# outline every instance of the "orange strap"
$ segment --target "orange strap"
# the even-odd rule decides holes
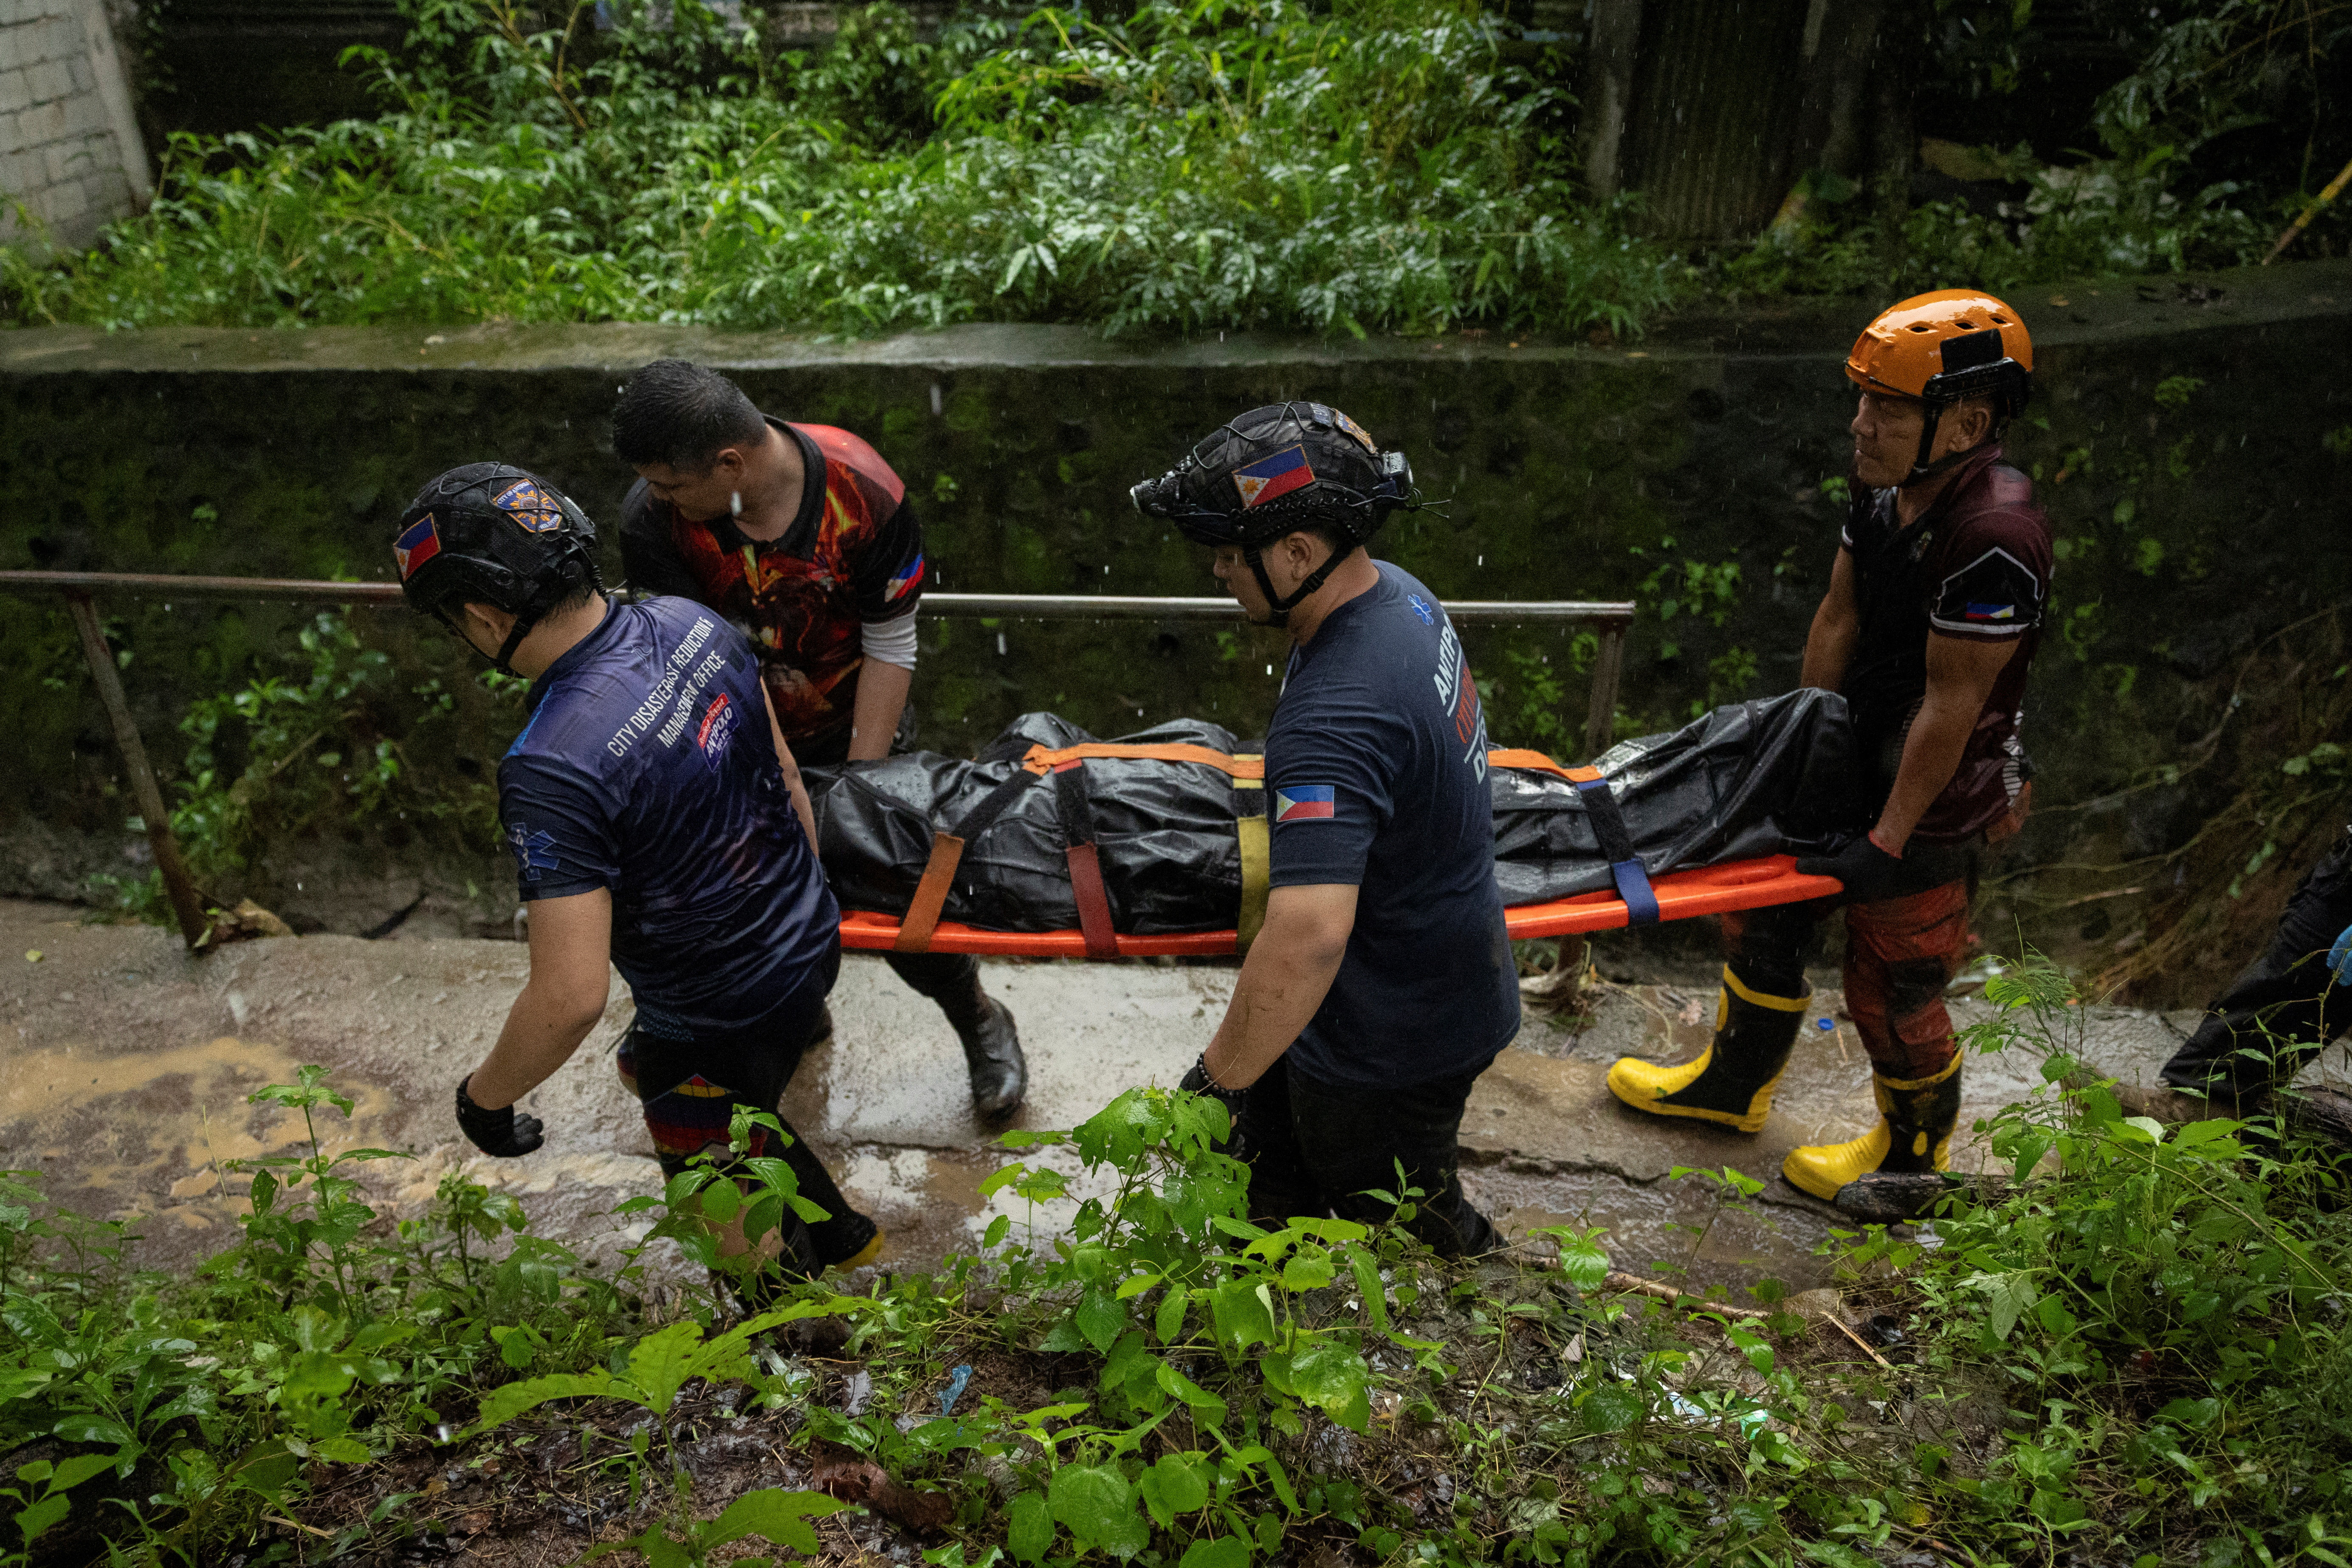
[[[1022,765],[1033,773],[1045,774],[1061,763],[1097,759],[1124,759],[1192,763],[1213,767],[1237,779],[1262,779],[1265,775],[1263,756],[1237,756],[1187,743],[1134,744],[1090,743],[1059,749],[1034,746],[1024,757]]]
[[[1598,769],[1589,766],[1564,766],[1543,753],[1526,749],[1498,749],[1488,752],[1489,766],[1528,771],[1546,772],[1571,782],[1588,782],[1601,776]]]
[[[965,839],[944,832],[937,832],[927,864],[892,946],[899,952],[922,952],[929,951],[929,943],[944,907],[965,846]]]

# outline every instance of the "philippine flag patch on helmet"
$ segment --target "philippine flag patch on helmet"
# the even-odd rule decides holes
[[[1278,452],[1235,469],[1233,476],[1245,510],[1316,482],[1302,444]]]
[[[413,576],[416,570],[440,552],[441,544],[435,518],[428,514],[397,537],[394,548],[403,582]]]
[[[1331,820],[1336,818],[1336,786],[1302,784],[1278,788],[1275,793],[1274,820],[1277,826],[1298,821]]]

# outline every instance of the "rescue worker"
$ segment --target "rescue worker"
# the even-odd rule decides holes
[[[1437,1251],[1455,1255],[1493,1251],[1503,1240],[1464,1194],[1456,1171],[1459,1127],[1472,1083],[1519,1027],[1518,987],[1496,879],[1484,714],[1460,642],[1435,595],[1399,567],[1372,560],[1363,547],[1391,510],[1413,504],[1408,464],[1334,408],[1301,401],[1248,411],[1211,433],[1172,472],[1133,488],[1137,508],[1215,550],[1213,573],[1254,623],[1286,628],[1293,648],[1265,745],[1264,794],[1270,820],[1270,895],[1225,1016],[1180,1087],[1219,1096],[1236,1114],[1236,1152],[1250,1163],[1251,1213],[1272,1220],[1332,1214],[1370,1223],[1392,1212],[1368,1191],[1396,1188],[1398,1165],[1423,1194],[1410,1227]]]
[[[1905,300],[1869,323],[1844,365],[1858,388],[1849,520],[1804,651],[1801,683],[1844,694],[1876,806],[1874,824],[1835,855],[1801,860],[1799,870],[1838,878],[1843,891],[1828,900],[1724,916],[1725,965],[1715,1039],[1695,1061],[1675,1067],[1621,1058],[1607,1076],[1612,1092],[1637,1110],[1760,1131],[1808,1005],[1805,968],[1830,912],[1843,910],[1845,1004],[1871,1058],[1880,1123],[1850,1143],[1796,1148],[1782,1163],[1788,1181],[1825,1201],[1864,1172],[1943,1170],[1961,1104],[1961,1057],[1942,996],[1966,947],[1977,846],[2016,831],[2027,804],[2029,769],[2018,735],[2024,688],[2046,605],[2053,560],[2051,534],[2024,475],[2001,461],[2000,434],[2029,397],[2032,357],[2025,324],[1997,298],[1951,289]]]
[[[470,1142],[493,1157],[521,1157],[542,1144],[541,1122],[514,1106],[567,1061],[604,1013],[610,963],[631,985],[636,1017],[618,1050],[618,1069],[638,1096],[665,1175],[677,1175],[697,1153],[727,1152],[734,1107],[771,1113],[816,1031],[839,965],[839,914],[814,856],[813,815],[792,752],[776,727],[751,646],[716,613],[675,597],[624,606],[606,600],[593,561],[593,526],[574,503],[523,469],[476,462],[430,482],[401,518],[394,551],[407,603],[437,618],[504,672],[530,679],[529,722],[499,767],[499,812],[529,913],[530,975],[489,1054],[456,1089],[457,1121]],[[782,1268],[795,1275],[871,1261],[882,1246],[878,1226],[853,1209],[802,1140],[780,1152],[824,1220],[784,1215]],[[720,1230],[721,1253],[740,1254],[746,1246],[739,1219]],[[770,1133],[755,1129],[751,1154],[776,1154]]]
[[[719,611],[757,644],[782,735],[802,763],[818,765],[879,759],[914,739],[908,698],[917,658],[916,615],[927,570],[921,531],[898,475],[859,437],[828,426],[789,423],[761,413],[730,380],[687,361],[659,360],[645,366],[625,385],[612,416],[614,450],[640,476],[625,499],[620,551],[632,590],[692,598]],[[958,1036],[966,1060],[973,1107],[984,1122],[1009,1120],[1025,1094],[1026,1066],[1011,1011],[983,991],[977,960],[969,954],[887,952],[887,963],[911,988],[937,1003]]]
[[[2284,1087],[2333,1039],[2352,1026],[2352,827],[2298,882],[2267,948],[2212,1004],[2199,1026],[2159,1072],[2163,1083],[2234,1106],[2259,1104],[2272,1089]]]

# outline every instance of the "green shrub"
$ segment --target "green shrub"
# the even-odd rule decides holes
[[[976,320],[1085,321],[1109,327],[1435,331],[1467,321],[1632,330],[1668,295],[1661,259],[1578,199],[1561,146],[1543,127],[1555,100],[1497,62],[1495,28],[1472,0],[1343,0],[1327,13],[1293,0],[1152,0],[1122,22],[1055,9],[956,23],[937,45],[919,45],[895,5],[852,16],[837,47],[814,59],[768,58],[693,0],[678,0],[669,28],[527,34],[512,0],[407,0],[415,32],[400,56],[363,50],[390,109],[381,120],[222,138],[174,137],[152,211],[110,228],[93,251],[43,271],[13,262],[4,283],[13,319],[124,325],[642,320],[874,331]]]

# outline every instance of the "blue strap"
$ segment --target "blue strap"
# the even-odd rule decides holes
[[[1602,854],[1609,861],[1619,897],[1627,905],[1630,926],[1654,924],[1661,921],[1661,910],[1642,861],[1637,855],[1617,802],[1604,777],[1576,782]]]
[[[1661,910],[1642,862],[1637,858],[1611,863],[1617,891],[1629,910],[1629,927],[1658,923],[1661,919]]]

